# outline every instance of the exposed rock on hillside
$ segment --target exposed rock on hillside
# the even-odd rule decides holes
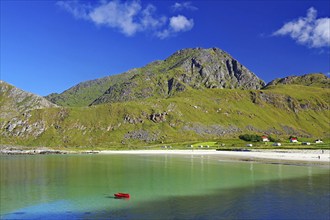
[[[122,143],[125,143],[125,140],[132,139],[143,141],[148,143],[151,142],[158,140],[158,138],[159,134],[152,133],[145,130],[137,130],[129,132],[128,133],[124,135],[124,141],[123,139]]]
[[[159,113],[151,114],[150,118],[153,122],[157,123],[161,122],[165,122],[166,120],[166,116],[168,113],[166,112],[162,112],[164,113]]]
[[[34,109],[39,109],[52,107],[56,107],[56,105],[50,102],[44,98],[28,92],[26,92],[11,85],[3,81],[0,81],[0,105],[1,109],[0,114],[0,118],[4,119],[11,118],[21,114],[25,113]]]

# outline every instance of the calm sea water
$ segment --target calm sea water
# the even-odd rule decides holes
[[[273,164],[266,164],[251,162],[224,161],[212,156],[146,155],[39,155],[35,156],[0,156],[1,162],[1,201],[0,219],[330,219],[330,167],[304,166]],[[113,194],[117,192],[127,192],[131,194],[131,199],[114,199]]]

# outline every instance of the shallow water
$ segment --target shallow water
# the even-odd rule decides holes
[[[212,156],[146,155],[19,155],[17,156],[0,156],[1,162],[1,204],[0,214],[2,219],[110,219],[252,219],[329,219],[330,213],[330,169],[326,167],[286,165],[276,164],[266,164],[251,162],[224,161]],[[131,199],[114,199],[113,194],[117,192],[127,192],[131,194]]]

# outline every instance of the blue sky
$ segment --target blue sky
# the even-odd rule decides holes
[[[59,93],[80,82],[120,73],[136,67],[141,67],[153,61],[164,59],[179,49],[198,47],[208,48],[217,47],[226,51],[267,83],[274,78],[317,72],[330,73],[330,1],[251,1],[164,1],[129,1],[117,0],[83,1],[1,0],[1,79],[22,89],[40,95],[46,95],[53,92]]]

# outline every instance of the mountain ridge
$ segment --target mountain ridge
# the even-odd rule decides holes
[[[199,48],[188,48],[177,51],[164,60],[160,60],[152,62],[140,68],[136,68],[115,76],[110,76],[98,79],[103,86],[97,88],[97,83],[92,83],[92,89],[85,88],[86,92],[79,93],[75,88],[87,82],[83,82],[71,88],[60,94],[51,94],[45,97],[54,103],[65,106],[82,106],[100,104],[106,102],[111,102],[124,101],[154,97],[164,98],[186,89],[223,88],[259,89],[265,85],[265,83],[230,55],[219,48],[211,48],[207,49]],[[80,103],[76,103],[74,96],[87,101]],[[94,92],[87,92],[89,90],[93,90]],[[103,89],[103,94],[100,94]]]

